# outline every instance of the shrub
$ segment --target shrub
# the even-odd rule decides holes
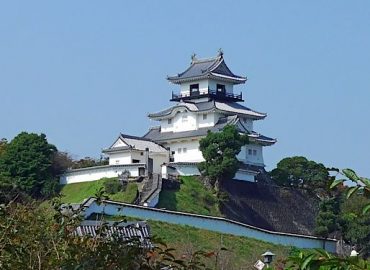
[[[108,194],[114,194],[120,191],[122,191],[122,186],[117,178],[111,178],[113,179],[108,179],[104,182],[104,186],[105,190]]]
[[[204,198],[204,202],[208,205],[212,205],[217,203],[217,198],[211,194],[205,194]]]

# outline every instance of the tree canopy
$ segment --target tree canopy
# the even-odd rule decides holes
[[[43,188],[47,186],[50,182],[55,181],[51,168],[53,155],[57,152],[56,147],[48,142],[44,134],[40,135],[33,133],[22,132],[14,138],[11,142],[6,145],[6,149],[0,156],[0,174],[2,175],[2,179],[8,179],[7,181],[8,185],[11,178],[11,183],[15,188],[28,194],[37,197],[41,195]]]
[[[345,187],[343,194],[346,198],[342,204],[338,219],[341,225],[339,229],[342,235],[350,244],[356,248],[356,252],[359,251],[360,256],[340,257],[329,253],[323,250],[318,250],[305,252],[299,251],[294,254],[287,259],[288,263],[288,269],[318,269],[327,270],[370,269],[370,264],[368,258],[370,254],[370,178],[360,177],[352,170],[348,169],[340,170],[333,168],[328,170],[337,172],[337,175],[346,177],[337,179],[334,175],[330,188],[335,189],[339,186],[343,186],[344,181],[352,181],[351,187]],[[323,209],[329,212],[334,212],[330,206]]]
[[[241,150],[241,146],[248,144],[248,136],[239,133],[235,126],[227,125],[222,131],[217,133],[209,132],[206,137],[200,140],[200,146],[199,148],[202,152],[205,161],[199,164],[199,169],[203,176],[208,176],[211,180],[211,184],[218,190],[219,181],[224,178],[233,178],[239,167],[240,162],[238,161],[237,156]]]
[[[272,179],[277,185],[291,187],[308,188],[313,190],[321,188],[327,188],[330,182],[328,170],[323,164],[308,160],[307,158],[300,156],[296,156],[292,157],[288,157],[283,159],[278,163],[276,168],[272,170],[270,174]]]

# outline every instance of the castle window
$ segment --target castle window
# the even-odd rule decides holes
[[[207,114],[203,114],[203,120],[206,120],[207,118]]]
[[[168,124],[171,124],[172,123],[172,119],[168,119]]]
[[[115,163],[118,164],[119,164],[119,160],[116,160]]]
[[[224,94],[226,92],[225,85],[219,84],[217,84],[217,93],[223,93]]]
[[[257,150],[253,150],[253,155],[256,156],[257,154]]]
[[[183,153],[187,153],[187,148],[183,148]]]
[[[252,155],[252,150],[250,149],[248,149],[248,155]]]
[[[178,154],[181,154],[182,150],[182,148],[178,148]]]
[[[194,84],[190,85],[190,96],[197,95],[199,95],[199,84]]]

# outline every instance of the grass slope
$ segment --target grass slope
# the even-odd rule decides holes
[[[102,179],[95,181],[69,184],[62,186],[60,193],[63,195],[62,202],[67,203],[80,203],[85,199],[89,197],[94,196],[97,191],[102,187],[104,187],[104,182],[110,178],[102,178]],[[115,194],[109,194],[109,198],[112,200],[131,203],[136,198],[137,187],[136,183],[129,183],[125,191],[123,192],[119,192]]]
[[[153,234],[161,239],[171,247],[176,249],[176,254],[179,255],[189,254],[197,250],[201,250],[209,252],[218,252],[222,246],[228,250],[226,251],[221,251],[219,260],[224,264],[224,269],[253,269],[254,264],[266,250],[271,250],[277,255],[276,262],[288,255],[290,248],[285,246],[277,245],[245,237],[241,237],[204,230],[188,226],[177,225],[161,222],[148,220]],[[210,262],[215,263],[214,258]]]
[[[202,183],[195,177],[191,176],[182,176],[180,189],[175,191],[171,190],[162,190],[160,194],[159,202],[156,208],[164,208],[170,210],[174,210],[206,215],[221,216],[221,214],[218,205],[218,200],[211,190],[206,189]]]
[[[253,266],[256,261],[261,258],[261,254],[268,250],[270,250],[278,256],[273,260],[277,263],[287,256],[291,248],[286,246],[278,245],[273,244],[246,237],[242,237],[219,233],[196,228],[189,226],[171,224],[158,221],[148,220],[151,230],[152,235],[159,238],[167,244],[169,248],[175,248],[174,253],[179,256],[188,256],[194,252],[200,250],[207,252],[218,252],[222,246],[227,251],[221,251],[218,260],[223,266],[216,269],[254,269]],[[215,257],[208,259],[209,268],[214,269]],[[108,220],[122,220],[122,217],[104,216]],[[127,216],[127,220],[135,221],[140,219]],[[91,216],[92,220],[100,217],[95,216]]]

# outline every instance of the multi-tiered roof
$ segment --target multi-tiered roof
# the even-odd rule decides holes
[[[247,78],[242,76],[235,75],[228,67],[225,62],[223,57],[223,53],[219,51],[219,53],[216,57],[204,59],[197,59],[195,55],[193,55],[190,67],[183,72],[178,74],[174,76],[168,76],[167,79],[171,82],[177,84],[205,79],[213,79],[221,81],[229,82],[235,84],[242,84],[246,82]]]
[[[233,125],[237,127],[238,131],[248,135],[251,142],[265,146],[274,144],[277,140],[260,134],[246,127],[245,122],[245,118],[253,121],[264,119],[267,115],[242,105],[237,102],[242,101],[242,94],[236,96],[232,91],[227,92],[225,91],[220,93],[211,89],[207,91],[198,91],[195,94],[183,92],[177,95],[172,94],[172,101],[177,101],[177,104],[164,110],[155,113],[151,113],[147,116],[153,120],[159,121],[172,118],[181,111],[191,112],[197,114],[218,113],[222,115],[213,126],[205,127],[184,131],[162,131],[160,127],[153,127],[142,137],[150,140],[161,143],[172,140],[190,138],[202,137],[206,136],[208,131],[216,132],[220,131],[227,125]],[[244,84],[248,78],[242,76],[236,75],[229,69],[224,60],[223,53],[220,51],[216,57],[204,59],[197,59],[193,54],[191,64],[185,71],[174,76],[168,76],[167,79],[172,83],[190,85],[192,82],[197,83],[203,80],[213,80],[219,82],[224,82],[230,85]]]
[[[191,65],[183,72],[173,76],[168,76],[167,78],[171,83],[178,84],[196,82],[202,80],[214,80],[219,82],[223,82],[235,85],[236,84],[244,84],[248,78],[242,76],[236,75],[229,69],[225,62],[222,51],[221,50],[216,57],[201,59],[196,58],[195,53],[192,57]],[[181,93],[179,94],[172,93],[172,97],[171,101],[184,101],[196,98],[204,97],[233,102],[243,101],[242,94],[236,94],[227,92],[223,93],[218,92],[217,89],[211,89],[209,87],[207,92],[200,92],[195,95],[191,94],[191,95]]]

